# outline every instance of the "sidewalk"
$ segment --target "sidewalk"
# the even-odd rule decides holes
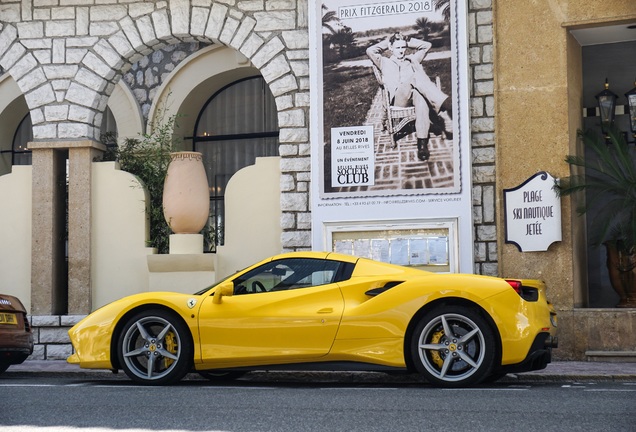
[[[550,364],[543,370],[508,375],[504,380],[535,381],[623,381],[636,382],[636,363],[616,362],[600,362],[558,361]],[[104,379],[108,377],[127,378],[121,370],[118,375],[113,375],[111,371],[103,370],[82,369],[76,365],[70,364],[63,360],[27,360],[22,364],[12,366],[2,375],[8,377],[15,375],[23,376],[29,374],[42,377],[55,375],[60,376],[70,375],[75,377]],[[312,381],[333,381],[354,382],[382,381],[385,374],[358,372],[312,372]],[[294,381],[307,379],[307,372],[291,372],[278,371],[274,372],[253,372],[247,375],[245,379],[266,380],[277,379],[275,380],[288,379]],[[389,376],[389,381],[404,382],[415,379],[413,375]]]

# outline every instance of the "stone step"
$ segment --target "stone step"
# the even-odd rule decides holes
[[[636,351],[590,351],[585,352],[586,360],[593,362],[621,362],[636,363]]]

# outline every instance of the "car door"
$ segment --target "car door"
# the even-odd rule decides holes
[[[333,344],[343,312],[344,302],[339,286],[335,282],[341,263],[324,259],[306,258],[288,258],[266,263],[232,280],[233,290],[232,296],[224,296],[216,303],[210,295],[199,308],[199,322],[202,359],[204,363],[223,364],[227,366],[256,365],[288,361],[302,361],[326,355]]]

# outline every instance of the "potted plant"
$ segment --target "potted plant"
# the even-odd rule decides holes
[[[162,110],[158,121],[151,125],[152,132],[144,134],[139,138],[127,138],[117,147],[117,137],[110,134],[104,134],[100,140],[107,145],[109,150],[103,155],[103,160],[118,160],[122,169],[138,177],[149,192],[148,215],[150,222],[150,238],[147,245],[158,249],[158,253],[168,253],[169,247],[169,236],[172,232],[164,217],[163,206],[163,192],[165,180],[172,153],[177,149],[178,145],[174,137],[174,131],[178,126],[177,117],[173,115],[164,121]]]
[[[585,172],[561,179],[555,186],[555,190],[559,196],[566,196],[587,191],[591,192],[577,209],[578,214],[585,214],[592,208],[597,209],[591,220],[595,228],[590,234],[590,239],[593,245],[604,245],[607,252],[607,264],[611,285],[621,298],[616,307],[636,307],[636,156],[633,149],[629,149],[625,136],[614,127],[605,138],[591,131],[578,133],[578,137],[583,140],[585,147],[590,149],[592,157],[587,158],[580,156],[568,155],[565,160],[571,166]]]

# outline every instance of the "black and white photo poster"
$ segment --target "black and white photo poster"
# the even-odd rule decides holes
[[[450,2],[406,1],[375,3],[370,2],[323,0],[321,8],[321,55],[323,114],[323,179],[321,187],[323,197],[379,196],[450,193],[461,190],[459,141],[455,118],[458,114],[456,99],[457,81],[455,53],[454,10]],[[372,131],[364,135],[368,160],[366,164],[345,164],[343,154],[343,140],[350,139],[348,148],[356,144],[352,135],[346,138],[342,135],[348,129]]]
[[[310,203],[312,247],[318,250],[341,250],[361,256],[370,256],[414,266],[445,267],[454,271],[473,272],[473,247],[469,88],[467,0],[402,1],[323,0],[310,4],[310,31],[311,197]],[[430,237],[440,227],[445,227],[445,234]]]

